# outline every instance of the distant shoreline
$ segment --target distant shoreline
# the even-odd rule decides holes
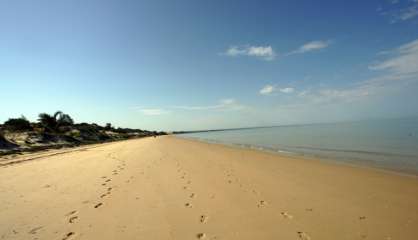
[[[338,124],[347,123],[366,122],[370,121],[381,120],[385,121],[388,120],[411,119],[418,119],[418,116],[409,116],[407,117],[385,118],[373,119],[369,119],[357,120],[349,121],[325,122],[310,123],[290,124],[279,125],[257,126],[248,127],[232,128],[226,128],[214,129],[192,130],[173,131],[170,133],[175,134],[186,134],[195,133],[216,132],[227,131],[244,130],[259,129],[268,128],[285,127],[306,126],[317,125]]]

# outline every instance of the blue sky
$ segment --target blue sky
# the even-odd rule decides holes
[[[318,1],[196,1],[126,0],[122,1],[96,0],[45,1],[0,0],[0,122],[22,114],[35,121],[38,113],[60,110],[70,114],[78,122],[112,123],[117,126],[162,130],[181,130],[340,121],[418,115],[418,0]]]

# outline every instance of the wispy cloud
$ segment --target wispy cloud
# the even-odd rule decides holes
[[[280,92],[285,93],[293,93],[295,91],[294,88],[288,87],[287,88],[283,88],[279,89]]]
[[[383,55],[386,58],[368,67],[370,70],[375,71],[380,74],[378,76],[358,83],[350,87],[341,89],[322,89],[315,91],[309,91],[298,93],[301,98],[313,103],[326,103],[349,102],[361,100],[373,96],[383,96],[388,93],[394,91],[407,87],[409,83],[418,81],[418,39],[396,48],[393,50],[389,50],[387,54]]]
[[[271,95],[278,92],[289,94],[289,93],[293,93],[295,90],[294,88],[290,87],[280,88],[276,86],[272,85],[266,85],[261,89],[260,88],[259,93],[262,95]]]
[[[226,50],[223,54],[227,56],[233,57],[242,56],[247,56],[254,57],[265,60],[270,61],[275,59],[277,55],[271,46],[232,46]]]
[[[337,89],[331,88],[319,89],[315,91],[309,90],[303,91],[298,94],[298,97],[305,102],[311,104],[325,104],[347,102],[352,102],[361,100],[373,94],[374,89],[372,87],[365,85],[355,85],[357,86],[347,88]]]
[[[138,108],[140,109],[136,109],[139,110],[143,115],[150,116],[156,116],[170,113],[170,111],[164,109],[156,108]]]
[[[384,60],[370,66],[369,69],[376,71],[384,71],[385,74],[378,78],[372,80],[375,81],[378,79],[382,81],[383,79],[388,80],[390,79],[395,80],[414,78],[418,81],[418,39],[403,45],[389,52],[387,59]]]
[[[386,11],[383,7],[379,7],[377,11],[380,12],[381,15],[390,17],[390,23],[394,23],[406,21],[414,19],[418,17],[418,1],[416,0],[409,0],[403,1],[403,4],[399,4],[402,2],[398,0],[398,1],[394,0],[396,1],[391,1],[389,5]]]
[[[243,105],[234,99],[229,98],[231,99],[224,99],[220,100],[217,104],[211,105],[191,106],[186,105],[180,106],[174,106],[173,108],[177,109],[193,111],[210,110],[241,110],[247,107]]]
[[[295,54],[301,54],[320,50],[326,48],[330,46],[332,42],[329,40],[316,40],[318,41],[313,41],[306,43],[295,50],[290,52],[287,54],[285,55],[287,56]]]
[[[281,104],[281,107],[288,108],[305,108],[311,105],[321,105],[346,103],[364,100],[371,97],[382,97],[407,87],[409,83],[418,81],[418,39],[388,51],[383,55],[377,56],[385,58],[369,66],[370,71],[375,71],[378,75],[375,77],[361,81],[349,86],[337,88],[329,87],[326,88],[322,87],[307,89],[297,91],[292,88],[285,88],[281,89],[273,85],[266,85],[258,92],[263,95],[271,95],[279,91],[284,92],[290,92],[294,93],[292,99],[288,102]]]
[[[168,106],[160,108],[154,108],[138,106],[136,107],[132,107],[135,111],[139,111],[142,114],[146,116],[158,116],[167,114],[171,114],[177,111],[183,110],[184,111],[236,111],[245,109],[249,108],[249,107],[240,103],[236,100],[231,98],[226,98],[228,99],[223,99],[219,100],[217,104],[209,105],[197,105],[191,106],[187,105],[175,106]]]

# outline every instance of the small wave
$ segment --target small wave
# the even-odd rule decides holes
[[[287,148],[299,149],[304,150],[302,149],[310,150],[326,152],[332,152],[349,153],[358,154],[373,155],[377,156],[396,157],[418,158],[418,156],[407,154],[392,153],[386,152],[369,151],[365,150],[342,149],[326,148],[313,147],[303,146],[284,146]]]
[[[319,147],[303,146],[292,146],[286,145],[276,146],[266,146],[254,144],[241,143],[237,143],[229,142],[206,138],[196,137],[186,137],[188,138],[195,139],[200,141],[218,144],[231,145],[240,147],[245,148],[259,150],[264,151],[275,152],[285,154],[297,154],[317,156],[322,157],[326,157],[327,153],[336,153],[338,158],[350,158],[352,159],[357,158],[351,154],[364,155],[369,155],[370,157],[374,156],[400,158],[413,158],[418,159],[418,156],[409,154],[405,154],[386,152],[373,151],[350,149],[328,148]],[[317,153],[322,152],[323,154]]]

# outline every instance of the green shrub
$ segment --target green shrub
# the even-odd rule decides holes
[[[11,118],[5,122],[4,123],[4,128],[11,131],[24,131],[31,130],[33,129],[29,121],[23,116],[19,118]]]

